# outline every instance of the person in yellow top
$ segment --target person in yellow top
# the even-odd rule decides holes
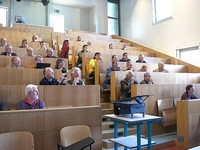
[[[92,80],[95,81],[95,78],[94,80],[95,76],[95,62],[98,60],[103,60],[101,58],[101,54],[98,52],[96,52],[93,59],[90,60],[89,65],[89,77],[94,79]]]
[[[43,63],[43,57],[40,55],[36,55],[35,59],[35,63],[27,67],[30,69],[32,69],[36,68],[37,63]]]

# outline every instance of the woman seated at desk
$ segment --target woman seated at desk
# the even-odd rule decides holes
[[[190,84],[186,86],[186,92],[183,93],[181,97],[181,100],[185,100],[194,99],[198,99],[198,97],[194,94],[194,90],[193,85]]]

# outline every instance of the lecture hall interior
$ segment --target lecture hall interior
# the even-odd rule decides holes
[[[13,149],[20,150],[77,150],[82,149],[107,150],[127,149],[150,150],[200,150],[200,13],[200,0],[0,0],[0,114],[0,150],[9,150]]]

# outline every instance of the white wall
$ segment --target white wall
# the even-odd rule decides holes
[[[121,0],[120,6],[121,10],[121,35],[138,43],[165,53],[172,56],[176,57],[176,49],[188,47],[195,46],[199,45],[200,39],[200,0],[172,0],[173,14],[173,19],[168,21],[157,24],[152,24],[152,0]]]

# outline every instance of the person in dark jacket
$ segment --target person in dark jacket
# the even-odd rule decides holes
[[[121,87],[121,94],[120,99],[126,98],[130,98],[131,96],[131,85],[134,84],[138,84],[137,80],[134,78],[133,72],[132,70],[128,70],[126,73],[126,78],[120,81]]]
[[[198,99],[198,98],[194,93],[194,88],[192,84],[190,84],[186,86],[186,92],[183,93],[181,97],[181,100],[185,100],[194,99]]]
[[[78,54],[78,56],[77,67],[81,69],[82,71],[82,53],[87,52],[89,52],[88,47],[88,45],[83,45],[83,47],[81,48],[83,48]]]
[[[44,76],[44,78],[40,81],[40,85],[65,85],[65,82],[67,78],[65,77],[61,74],[58,80],[54,78],[54,72],[50,67],[46,67],[48,68],[45,68],[43,72]]]
[[[5,51],[6,52],[2,52],[1,55],[10,56],[17,56],[17,54],[15,53],[13,53],[12,46],[8,44],[7,46],[6,44]]]

